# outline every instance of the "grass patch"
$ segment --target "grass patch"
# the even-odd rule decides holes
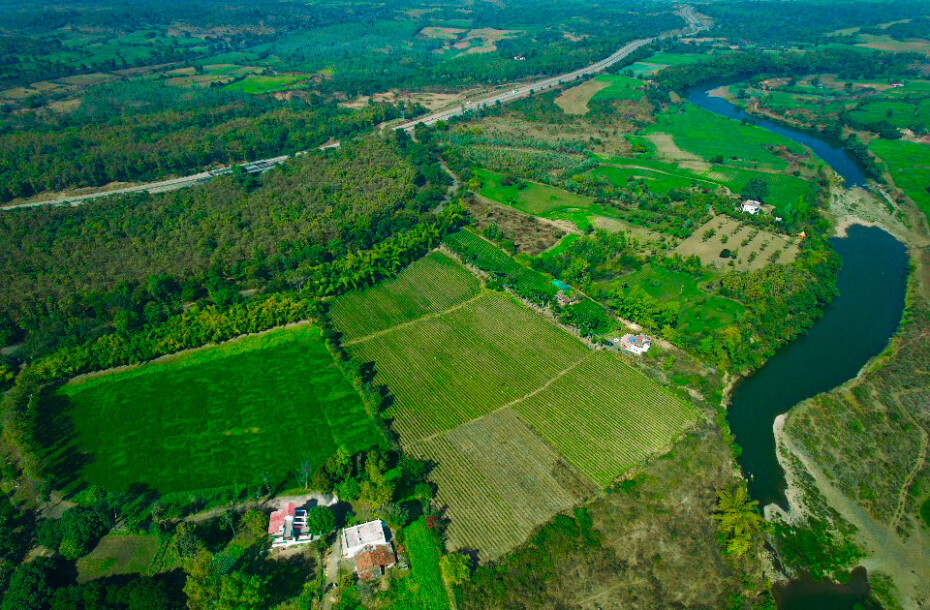
[[[139,573],[149,573],[156,556],[158,543],[157,537],[153,535],[122,535],[110,534],[103,537],[95,548],[87,555],[79,559],[76,564],[78,572],[78,582],[83,582],[111,576]]]
[[[481,288],[478,279],[455,261],[442,253],[434,252],[412,264],[395,279],[384,282],[370,289],[347,294],[335,300],[330,311],[335,328],[351,337],[357,337],[429,314],[439,312],[478,294]]]
[[[924,144],[895,140],[875,139],[869,145],[869,150],[884,161],[896,186],[905,192],[920,208],[930,219],[930,170],[930,146]]]
[[[75,381],[60,388],[56,396],[59,409],[67,409],[74,427],[74,444],[59,457],[73,464],[71,449],[90,458],[77,474],[82,481],[112,490],[127,490],[132,484],[143,483],[163,493],[197,490],[256,482],[264,473],[277,483],[283,482],[302,460],[309,457],[318,465],[342,444],[352,453],[385,441],[366,411],[358,393],[335,364],[316,327],[306,326],[279,330],[180,355],[164,361]]]
[[[595,82],[608,84],[595,93],[592,99],[596,101],[604,101],[623,100],[636,101],[643,98],[644,92],[640,89],[644,84],[642,80],[626,76],[602,74],[594,78]]]
[[[501,184],[505,179],[503,175],[483,169],[474,171],[482,183],[479,193],[484,196],[501,203],[507,204],[527,213],[537,215],[546,215],[556,211],[568,208],[588,208],[592,206],[593,199],[558,188],[534,182],[520,181],[510,185]],[[521,184],[526,186],[520,188]]]
[[[293,88],[293,84],[306,80],[307,75],[281,75],[275,76],[251,75],[244,79],[230,84],[225,87],[227,90],[241,92],[251,94],[262,94],[285,90]]]
[[[404,529],[404,540],[411,566],[411,572],[406,578],[395,581],[396,591],[392,607],[400,609],[421,610],[446,610],[450,608],[448,596],[440,573],[439,560],[442,554],[441,543],[434,532],[429,530],[424,519],[420,518]]]

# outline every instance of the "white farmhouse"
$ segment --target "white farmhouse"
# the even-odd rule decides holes
[[[380,520],[376,520],[370,522],[343,529],[340,538],[344,556],[348,558],[351,558],[366,550],[371,550],[387,544],[387,536],[385,524]]]
[[[744,213],[748,213],[753,215],[757,215],[761,210],[762,206],[761,202],[754,200],[744,200],[741,206],[741,211]]]
[[[651,338],[643,334],[638,335],[626,334],[620,340],[614,339],[615,344],[619,343],[619,347],[623,350],[636,355],[641,355],[647,352],[651,347]]]

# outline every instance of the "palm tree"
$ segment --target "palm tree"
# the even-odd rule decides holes
[[[727,553],[739,556],[744,554],[752,548],[753,538],[762,528],[765,522],[764,518],[758,513],[758,502],[754,500],[749,500],[746,485],[737,485],[731,490],[718,490],[718,505],[713,518],[718,521],[720,530],[725,536],[727,540]]]

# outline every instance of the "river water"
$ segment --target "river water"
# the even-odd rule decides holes
[[[742,451],[738,462],[749,480],[749,494],[763,506],[773,502],[786,506],[784,473],[776,458],[773,425],[775,418],[803,400],[829,390],[853,378],[868,361],[883,350],[896,330],[903,311],[908,267],[907,253],[903,244],[881,229],[852,226],[845,237],[830,240],[843,261],[838,278],[839,295],[826,309],[822,318],[803,336],[780,350],[758,371],[738,384],[733,392],[727,420]],[[707,94],[720,84],[693,89],[686,95],[688,100],[712,112],[737,120],[745,120],[807,146],[838,173],[849,187],[863,185],[866,180],[861,170],[841,146],[813,134],[749,115],[727,100]],[[850,589],[805,581],[797,581],[776,593],[782,610],[811,607],[844,609],[864,600],[868,586]]]

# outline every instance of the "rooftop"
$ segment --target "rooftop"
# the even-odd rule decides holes
[[[372,546],[383,545],[387,543],[384,526],[381,520],[377,520],[344,529],[342,532],[343,544],[346,550],[358,547],[371,545]]]

